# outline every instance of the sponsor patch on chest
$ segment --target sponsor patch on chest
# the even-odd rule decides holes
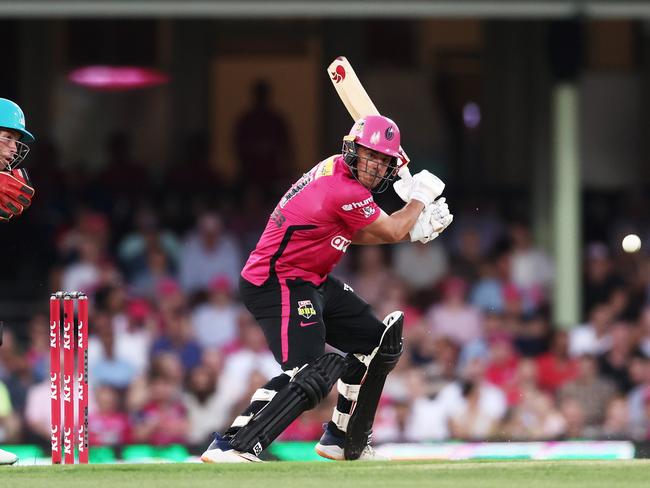
[[[350,244],[351,244],[351,240],[346,238],[342,236],[334,236],[336,237],[332,238],[331,243],[332,247],[340,251],[345,252]]]

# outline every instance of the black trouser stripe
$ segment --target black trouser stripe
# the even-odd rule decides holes
[[[310,230],[318,227],[315,225],[294,225],[287,227],[284,235],[280,245],[278,249],[271,258],[270,263],[270,273],[275,275],[275,266],[277,261],[281,256],[286,248],[294,232],[302,230]]]

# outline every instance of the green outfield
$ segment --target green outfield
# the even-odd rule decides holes
[[[524,488],[545,487],[581,487],[590,488],[620,486],[628,488],[650,486],[650,461],[634,460],[630,461],[513,461],[434,462],[336,463],[286,462],[271,462],[263,464],[223,465],[206,465],[190,463],[166,464],[131,464],[68,466],[34,466],[0,467],[0,481],[2,485],[13,488],[26,487],[70,488],[101,487],[119,488],[208,487],[236,488],[245,487],[257,488],[272,487],[292,488],[331,487],[367,488],[434,486],[438,488],[490,487],[499,488],[514,486]]]

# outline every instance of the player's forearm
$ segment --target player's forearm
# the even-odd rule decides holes
[[[424,204],[417,200],[412,200],[401,209],[391,214],[390,217],[393,229],[393,239],[389,242],[400,242],[405,240],[409,240],[409,232],[416,222],[418,217],[424,208]]]
[[[382,211],[379,218],[359,232],[353,236],[353,243],[358,244],[372,244],[395,243],[400,242],[409,238],[409,232],[417,220],[424,206],[419,200],[413,200],[407,204],[401,209],[389,216]]]
[[[352,238],[352,244],[357,245],[376,245],[389,243],[387,241],[381,238],[363,230],[358,230]]]
[[[394,243],[394,241],[390,241],[386,239],[376,236],[368,232],[362,231],[364,230],[360,230],[352,237],[352,244],[357,245],[377,245]],[[408,232],[401,241],[410,241]]]

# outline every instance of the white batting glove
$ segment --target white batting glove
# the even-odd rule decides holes
[[[425,243],[435,238],[438,234],[434,232],[432,221],[432,215],[434,210],[432,205],[428,205],[420,214],[416,222],[409,232],[411,242],[419,241]],[[435,237],[430,237],[435,233]]]
[[[394,183],[393,187],[398,195],[403,201],[408,202],[413,199],[419,200],[427,206],[434,200],[441,195],[444,190],[445,186],[444,182],[427,170],[424,170],[411,177],[406,173],[399,173],[403,177]]]
[[[411,242],[415,242],[428,243],[436,238],[450,225],[453,220],[453,216],[449,211],[448,205],[444,197],[429,205],[422,211],[413,227],[409,233]]]
[[[449,226],[453,220],[453,214],[449,213],[449,208],[445,197],[433,202],[428,208],[431,208],[430,217],[430,223],[434,231],[439,234]]]

